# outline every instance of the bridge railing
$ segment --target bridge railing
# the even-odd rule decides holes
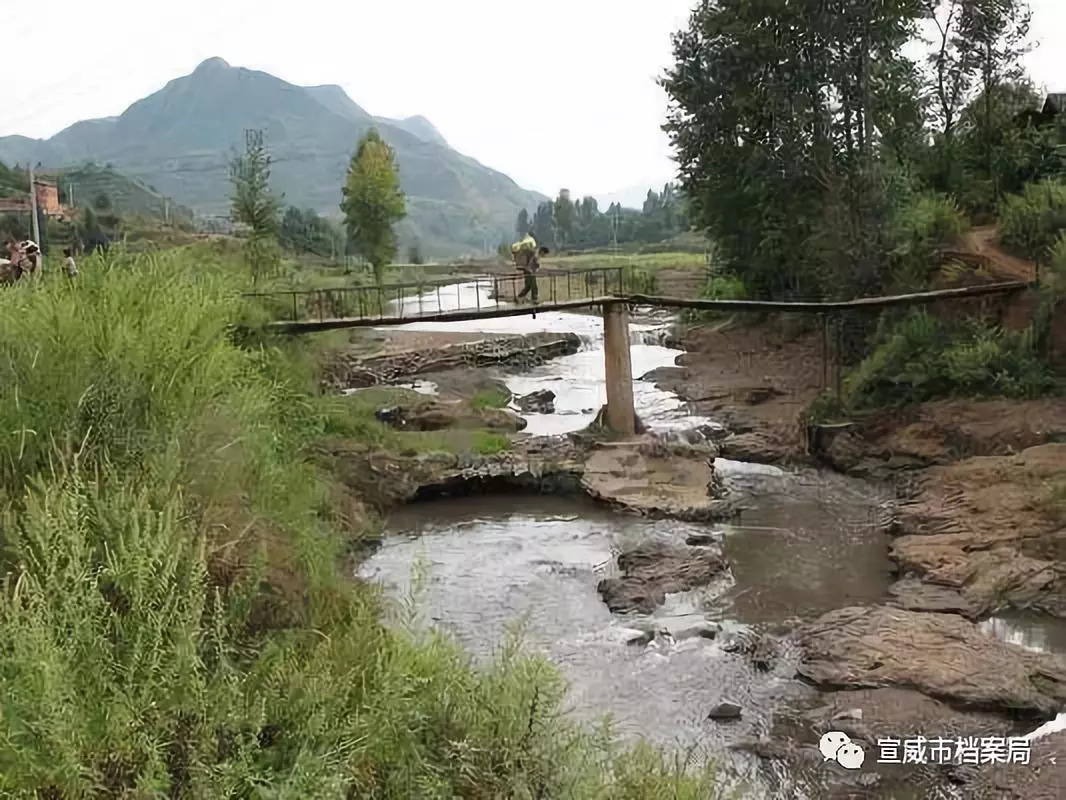
[[[263,303],[277,319],[295,322],[337,320],[341,319],[368,320],[426,319],[453,312],[474,312],[499,308],[519,302],[525,279],[523,273],[513,273],[430,280],[402,283],[359,285],[330,288],[249,292],[242,297]],[[543,269],[536,274],[540,305],[626,294],[624,267],[595,267],[571,270]]]

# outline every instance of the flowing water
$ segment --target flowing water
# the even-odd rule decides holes
[[[416,322],[401,326],[399,330],[426,331],[470,331],[505,334],[521,334],[539,332],[576,333],[582,341],[582,349],[575,354],[556,359],[525,374],[507,376],[506,382],[510,390],[518,396],[545,389],[555,392],[555,414],[525,414],[528,425],[524,432],[531,435],[557,435],[577,431],[587,427],[606,400],[604,381],[603,320],[595,315],[558,312],[541,312],[536,315],[450,323]],[[650,382],[636,381],[634,391],[638,413],[653,432],[681,428],[718,427],[712,420],[690,416],[686,405],[674,395],[657,389]],[[638,377],[662,366],[672,366],[681,352],[660,345],[664,328],[663,321],[636,321],[630,325],[632,344],[631,352],[633,376]],[[484,283],[443,286],[439,294],[442,311],[473,307],[479,302],[482,307],[495,307],[496,301],[489,298],[489,289]],[[418,309],[418,298],[404,300],[405,313],[412,313]],[[434,293],[423,298],[436,308],[438,295]],[[501,307],[512,305],[500,302]]]
[[[799,621],[839,607],[884,602],[892,576],[884,535],[876,525],[875,510],[883,497],[868,483],[810,470],[794,472],[719,459],[716,463],[728,489],[741,499],[744,510],[731,525],[708,525],[650,520],[609,513],[590,503],[555,498],[489,497],[441,501],[408,507],[390,517],[386,542],[361,568],[362,575],[382,581],[397,598],[409,593],[415,564],[423,563],[429,574],[418,606],[424,622],[451,633],[477,657],[488,658],[514,623],[521,623],[524,642],[555,661],[571,683],[569,699],[576,713],[592,721],[610,713],[621,735],[646,737],[661,744],[694,745],[746,775],[749,796],[782,797],[789,781],[772,785],[755,763],[729,749],[727,745],[768,732],[776,707],[808,703],[814,691],[793,680],[795,661],[786,648],[768,672],[755,671],[746,657],[723,648],[732,631],[750,628],[782,632]],[[550,436],[584,428],[604,401],[601,318],[551,312],[525,317],[458,323],[411,323],[406,329],[497,332],[572,331],[582,336],[583,350],[506,380],[516,395],[547,388],[556,393],[556,415],[526,415],[529,434]],[[681,543],[694,532],[719,538],[730,566],[724,578],[704,589],[669,598],[650,620],[611,615],[596,590],[618,552],[648,538]],[[653,431],[708,428],[715,421],[693,417],[677,397],[639,381],[635,389],[637,412]],[[1031,617],[1003,618],[987,622],[987,633],[1043,649],[1066,649],[1066,626],[1035,624]],[[681,352],[660,346],[662,322],[634,325],[634,376],[673,363]],[[744,709],[740,720],[723,724],[706,719],[708,711],[721,700],[735,701]],[[673,633],[644,646],[630,643],[647,622]],[[473,286],[462,284],[441,293],[454,307],[471,305]],[[718,638],[687,637],[684,632],[710,619],[723,626]],[[794,783],[786,788],[788,797],[826,796],[820,788],[803,792]]]

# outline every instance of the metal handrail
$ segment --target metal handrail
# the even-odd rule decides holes
[[[509,287],[516,298],[525,275],[517,271],[510,273],[380,284],[371,284],[322,288],[245,292],[240,296],[255,299],[275,298],[291,304],[289,320],[342,318],[359,319],[416,319],[429,315],[438,315],[446,311],[469,311],[500,307],[503,300],[503,287]],[[540,297],[545,304],[615,294],[624,294],[624,266],[611,266],[570,269],[543,269],[536,273]],[[445,287],[473,284],[473,303],[445,309],[441,292]],[[410,307],[417,301],[418,307],[414,312]],[[566,283],[565,295],[562,282],[565,277]]]

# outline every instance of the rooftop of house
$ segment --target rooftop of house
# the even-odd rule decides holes
[[[1045,110],[1051,109],[1058,113],[1066,110],[1066,91],[1061,91],[1057,92],[1047,92],[1040,107]]]

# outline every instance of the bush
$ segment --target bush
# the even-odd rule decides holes
[[[1008,248],[1022,256],[1043,263],[1048,260],[1051,248],[1062,232],[1066,230],[1066,183],[1046,181],[1027,185],[1020,195],[1009,195],[1001,202],[999,210],[1001,241]]]
[[[88,258],[76,284],[57,278],[0,292],[0,538],[5,546],[0,565],[0,692],[0,796],[73,798],[174,797],[452,798],[457,797],[689,798],[715,796],[710,769],[683,776],[643,750],[639,761],[558,715],[564,684],[552,666],[509,643],[487,669],[474,669],[453,642],[379,624],[381,601],[374,589],[347,579],[338,569],[348,542],[373,528],[356,503],[340,509],[332,477],[309,459],[315,443],[328,434],[388,440],[388,433],[356,405],[311,394],[309,365],[280,346],[237,347],[228,336],[231,321],[245,314],[238,294],[242,276],[236,264],[197,250]]]
[[[478,392],[471,398],[470,403],[471,407],[475,409],[500,408],[506,408],[511,401],[511,396],[510,392],[500,389],[494,388],[490,388]]]
[[[968,223],[951,198],[933,194],[914,194],[891,213],[886,239],[890,247],[890,279],[888,283],[890,290],[924,289],[928,285],[929,273],[938,266],[938,249],[954,241],[968,229]]]
[[[701,291],[699,296],[703,299],[724,300],[739,300],[747,297],[747,291],[743,282],[738,277],[727,275],[714,275],[707,282]]]
[[[719,300],[731,300],[744,299],[748,296],[746,287],[740,278],[730,275],[712,275],[707,281],[699,293],[700,299]],[[708,322],[722,317],[722,312],[705,311],[694,309],[684,309],[681,313],[682,321],[690,323]]]
[[[950,396],[996,396],[1026,398],[1038,396],[1053,387],[1054,383],[1047,366],[1034,352],[1030,334],[1001,331],[969,321],[950,327],[925,311],[913,311],[895,325],[879,331],[879,345],[845,381],[845,402],[848,407],[856,409],[925,401]]]

